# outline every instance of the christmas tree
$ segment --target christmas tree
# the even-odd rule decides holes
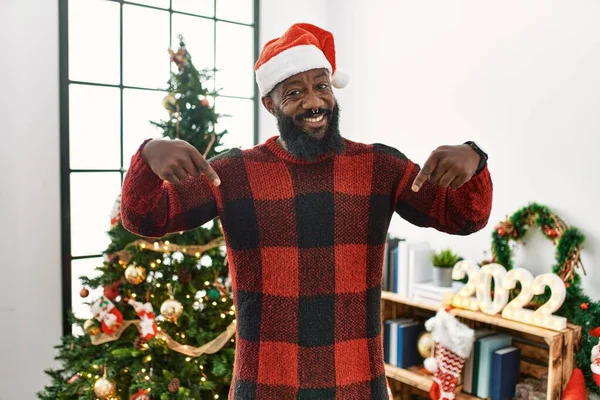
[[[170,235],[159,240],[136,236],[124,228],[119,217],[119,202],[117,198],[109,233],[111,243],[105,252],[105,262],[96,269],[101,273],[97,278],[80,277],[83,283],[81,295],[91,307],[93,317],[87,321],[69,316],[86,334],[65,336],[57,348],[61,368],[46,370],[52,382],[37,395],[41,399],[119,399],[123,400],[174,399],[226,399],[231,383],[234,353],[235,311],[229,292],[228,268],[225,255],[223,235],[219,221],[215,220],[197,229]],[[168,120],[151,123],[163,130],[165,137],[185,140],[194,146],[208,159],[219,154],[218,148],[224,132],[217,133],[215,126],[219,117],[206,98],[217,94],[206,90],[206,82],[210,80],[212,71],[196,69],[180,35],[178,52],[169,50],[174,69],[169,80],[169,93],[162,102],[169,114]],[[90,289],[99,289],[101,296],[89,296]]]

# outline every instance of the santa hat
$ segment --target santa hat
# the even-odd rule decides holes
[[[350,79],[345,72],[337,68],[333,34],[312,24],[300,23],[292,26],[279,38],[274,39],[266,43],[260,56],[255,65],[256,81],[262,96],[266,96],[276,85],[293,75],[313,69],[324,68],[328,70],[332,77],[332,85],[336,88],[344,88]]]

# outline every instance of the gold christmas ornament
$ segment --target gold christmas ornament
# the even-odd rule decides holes
[[[90,319],[86,320],[83,326],[85,333],[91,336],[93,336],[98,335],[101,331],[101,329],[96,320]]]
[[[163,107],[168,111],[173,113],[176,109],[177,100],[175,96],[171,93],[168,94],[168,95],[163,98],[162,103]]]
[[[116,393],[116,386],[114,382],[109,380],[105,377],[102,377],[95,382],[94,387],[94,393],[99,397],[105,399],[115,395]]]
[[[170,283],[167,285],[169,293],[170,299],[165,300],[162,304],[160,308],[160,312],[167,320],[172,322],[176,322],[183,312],[183,308],[182,304],[178,301],[174,299],[172,288]]]
[[[161,314],[168,320],[172,322],[176,322],[176,320],[180,317],[183,312],[183,308],[182,304],[178,301],[173,299],[168,299],[162,303],[160,310]]]
[[[431,356],[432,352],[433,340],[432,336],[430,332],[423,332],[418,339],[417,346],[419,354],[425,359],[429,358]]]
[[[144,267],[133,264],[128,266],[125,272],[125,277],[129,283],[137,285],[145,281],[146,277],[146,270]]]

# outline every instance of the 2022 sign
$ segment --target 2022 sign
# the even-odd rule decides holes
[[[557,274],[549,273],[542,274],[535,277],[527,270],[523,268],[517,268],[507,271],[502,265],[494,263],[487,264],[480,268],[470,261],[465,260],[459,262],[454,266],[452,276],[456,281],[468,277],[466,285],[453,297],[452,304],[455,307],[475,311],[480,310],[485,313],[491,315],[501,314],[503,318],[549,329],[562,330],[566,328],[567,322],[566,318],[553,315],[564,303],[566,295],[566,288],[564,283]],[[535,311],[523,308],[529,304],[534,295],[539,295],[544,293],[546,286],[550,288],[552,293],[550,299]],[[521,285],[521,290],[518,296],[509,302],[509,291],[515,288],[518,281]],[[494,295],[492,300],[491,287],[492,278],[495,282]]]

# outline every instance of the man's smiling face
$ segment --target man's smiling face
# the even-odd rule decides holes
[[[268,96],[263,97],[262,101],[266,109],[277,117],[281,137],[289,151],[297,157],[305,159],[313,159],[326,152],[340,150],[343,142],[339,134],[338,120],[339,116],[339,109],[331,87],[330,76],[326,69],[314,69],[291,76],[275,87]]]

